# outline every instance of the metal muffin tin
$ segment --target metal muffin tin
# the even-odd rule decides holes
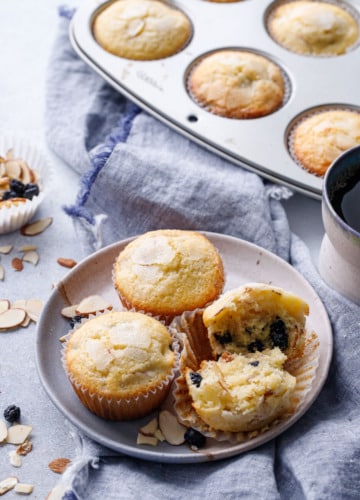
[[[317,57],[294,54],[277,44],[269,35],[266,28],[266,17],[272,3],[267,0],[244,0],[233,3],[214,3],[204,0],[193,0],[168,2],[183,11],[193,23],[193,34],[189,44],[180,52],[168,58],[152,61],[137,61],[120,58],[107,52],[97,43],[92,34],[92,22],[99,9],[108,2],[97,0],[88,0],[81,3],[73,18],[70,28],[70,38],[74,48],[81,58],[116,89],[150,113],[193,141],[236,164],[253,171],[266,178],[314,198],[320,198],[323,180],[298,166],[289,153],[287,142],[288,133],[294,120],[308,110],[330,105],[355,107],[360,106],[359,66],[360,48],[356,46],[345,55],[330,57]],[[186,88],[186,79],[190,66],[205,53],[224,48],[236,48],[254,51],[266,56],[279,65],[288,77],[290,85],[290,95],[284,105],[272,114],[261,118],[240,120],[217,116],[200,107],[189,95]],[[360,14],[360,2],[348,0],[345,4]]]

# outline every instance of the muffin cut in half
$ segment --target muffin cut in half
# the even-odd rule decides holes
[[[203,361],[198,371],[186,370],[186,381],[192,400],[192,406],[203,421],[213,429],[231,432],[245,432],[260,429],[269,424],[282,415],[289,409],[296,384],[296,378],[284,370],[283,366],[287,358],[279,348],[244,355],[238,354],[225,353],[216,361]]]
[[[64,346],[63,355],[63,365],[74,390],[81,401],[90,411],[105,419],[114,420],[129,420],[145,416],[160,405],[166,397],[175,373],[177,357],[173,347],[173,340],[167,328],[160,322],[144,314],[120,311],[100,315],[86,321],[71,333]]]
[[[125,308],[144,312],[169,322],[176,316],[187,310],[192,310],[203,307],[218,297],[224,287],[224,272],[222,260],[217,250],[207,237],[198,232],[172,229],[168,230],[164,229],[145,233],[132,241],[120,252],[114,264],[113,277],[114,285]]]
[[[300,357],[303,351],[306,333],[305,329],[306,317],[309,313],[309,306],[305,301],[296,295],[286,291],[281,288],[261,283],[250,283],[238,288],[227,292],[204,310],[203,321],[208,331],[209,340],[214,353],[219,354],[228,351],[235,353],[246,353],[279,347],[289,358]]]

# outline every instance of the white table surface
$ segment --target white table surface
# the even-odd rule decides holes
[[[44,137],[45,78],[50,52],[57,28],[59,0],[1,0],[0,5],[1,28],[0,33],[0,66],[1,70],[0,87],[0,134],[12,132],[27,137],[29,141],[37,145],[47,153],[54,167],[54,188],[41,207],[39,216],[53,216],[54,220],[62,222],[70,218],[62,211],[62,206],[73,202],[78,188],[78,176],[49,150]],[[47,239],[46,248],[40,249],[41,261],[37,270],[32,271],[34,280],[26,273],[10,273],[4,281],[0,283],[0,298],[16,299],[37,296],[46,300],[51,290],[51,286],[65,275],[68,270],[56,265],[46,287],[37,285],[36,272],[46,273],[46,260],[53,262],[59,257],[69,257],[77,260],[82,257],[81,252],[77,247],[71,221],[69,220],[61,241]],[[288,216],[291,230],[303,239],[309,247],[314,262],[316,265],[323,233],[320,201],[296,193],[292,198],[284,203]],[[32,498],[44,498],[58,479],[55,474],[49,471],[46,465],[51,459],[61,456],[62,449],[54,450],[47,449],[47,441],[44,437],[38,441],[34,460],[42,459],[41,476],[33,479],[36,486]],[[8,244],[21,245],[21,236],[17,233],[0,236],[0,245]],[[56,408],[49,416],[60,429],[63,424],[63,420]],[[7,463],[7,459],[1,459],[1,454],[7,453],[0,447],[0,482],[11,470],[8,466],[6,472],[2,471],[1,463]],[[0,419],[4,408],[6,394],[2,398],[0,385]],[[17,282],[16,293],[13,286],[9,288],[9,281],[16,278]],[[64,433],[63,450],[69,443],[70,437]],[[15,494],[9,493],[5,498],[19,498]],[[6,355],[0,350],[0,373],[1,371],[1,357]],[[21,471],[15,471],[17,476],[21,477]],[[66,251],[71,247],[71,255]],[[41,429],[36,429],[37,433],[41,433]],[[67,5],[77,5],[73,2]]]

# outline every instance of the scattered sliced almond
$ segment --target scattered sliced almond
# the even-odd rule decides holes
[[[17,447],[16,452],[17,454],[22,455],[26,455],[31,452],[33,446],[31,441],[27,440],[24,441],[24,442]]]
[[[8,477],[0,482],[0,496],[4,494],[15,487],[18,482],[17,478],[15,477]]]
[[[184,443],[185,439],[184,435],[186,430],[186,427],[180,424],[177,419],[175,415],[166,410],[164,410],[159,413],[159,427],[167,442],[172,445],[179,445]]]
[[[78,305],[76,310],[76,314],[80,315],[84,315],[86,316],[97,312],[101,312],[106,310],[110,310],[114,307],[101,296],[96,294],[87,297],[82,300]]]
[[[0,314],[0,330],[3,329],[7,329],[14,328],[20,325],[24,321],[26,314],[26,312],[22,309],[12,308]]]
[[[20,163],[16,160],[8,160],[6,163],[6,168],[7,174],[10,178],[15,179],[19,179],[21,176],[22,171],[21,168]]]
[[[32,427],[28,425],[18,424],[11,426],[8,429],[8,433],[7,437],[6,442],[12,444],[17,444],[17,445],[21,444],[25,442],[29,436],[32,430]]]
[[[158,442],[158,439],[155,437],[151,436],[147,436],[139,432],[137,436],[137,444],[140,445],[145,445],[157,446]]]
[[[13,302],[11,307],[14,308],[24,309],[25,311],[26,305],[26,300],[24,299],[18,299]]]
[[[37,250],[37,246],[36,245],[32,245],[28,244],[30,245],[24,245],[19,248],[19,251],[22,252],[34,251]]]
[[[73,268],[78,263],[74,260],[69,258],[61,258],[61,257],[57,259],[57,263],[62,266],[68,268]]]
[[[35,322],[37,322],[41,313],[43,306],[43,301],[39,299],[30,299],[28,300],[27,300],[25,305],[25,309],[31,320]]]
[[[10,301],[6,299],[0,299],[0,314],[6,311],[10,308]]]
[[[158,421],[156,417],[149,422],[145,425],[139,428],[139,432],[144,435],[147,436],[154,436],[154,434],[158,428]]]
[[[8,432],[7,423],[2,420],[0,420],[0,443],[4,442],[6,440]]]
[[[66,318],[70,319],[77,315],[76,309],[77,311],[78,304],[76,304],[74,305],[64,307],[61,311],[62,316],[66,317]]]
[[[21,259],[17,257],[13,258],[11,263],[14,270],[20,272],[18,271],[22,271],[24,266],[23,265],[22,259]]]
[[[22,235],[29,236],[34,236],[40,234],[52,224],[53,219],[52,217],[48,217],[46,218],[40,219],[32,223],[26,225],[22,227],[20,231]]]
[[[31,263],[36,266],[39,260],[39,254],[34,250],[30,250],[26,252],[25,252],[23,256],[22,260],[29,263]]]
[[[22,457],[18,454],[17,454],[16,450],[13,450],[9,452],[10,462],[11,465],[15,467],[21,467],[22,463]]]
[[[9,254],[11,251],[13,247],[13,245],[2,245],[4,246],[0,246],[0,253],[5,254]]]
[[[48,465],[48,466],[52,471],[56,473],[61,474],[66,470],[70,463],[70,459],[66,458],[59,458],[52,460]]]
[[[154,437],[155,437],[160,441],[162,442],[165,441],[165,437],[160,429],[158,427],[154,433]]]
[[[30,316],[26,313],[25,319],[23,321],[20,326],[25,328],[28,327],[31,321],[31,320]]]
[[[17,483],[14,488],[14,491],[18,493],[26,494],[30,494],[33,492],[34,486],[34,485],[27,483]]]
[[[0,280],[3,281],[5,276],[5,272],[3,267],[4,266],[0,265]]]

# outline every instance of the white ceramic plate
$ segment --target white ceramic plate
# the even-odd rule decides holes
[[[61,344],[58,339],[69,331],[69,324],[61,315],[61,309],[67,305],[77,303],[85,296],[96,293],[111,301],[115,308],[121,308],[119,301],[112,284],[112,266],[117,255],[131,239],[121,241],[105,248],[88,257],[69,272],[63,281],[58,284],[45,305],[38,324],[36,354],[38,373],[46,391],[53,402],[58,408],[72,423],[95,441],[113,450],[150,461],[180,463],[193,463],[221,459],[239,454],[263,444],[286,430],[298,420],[316,399],[326,379],[332,355],[332,330],[326,311],[319,297],[307,281],[290,265],[275,255],[259,247],[236,238],[213,233],[205,233],[218,249],[223,259],[226,275],[226,290],[254,281],[269,283],[280,286],[299,295],[309,303],[310,309],[308,320],[308,327],[316,331],[320,342],[320,358],[315,380],[301,408],[290,418],[273,429],[247,442],[235,444],[208,439],[206,447],[196,452],[192,451],[186,445],[174,446],[162,443],[155,447],[136,445],[137,431],[142,424],[149,421],[150,417],[130,422],[112,422],[101,419],[84,408],[73,391],[62,367],[60,358]]]

